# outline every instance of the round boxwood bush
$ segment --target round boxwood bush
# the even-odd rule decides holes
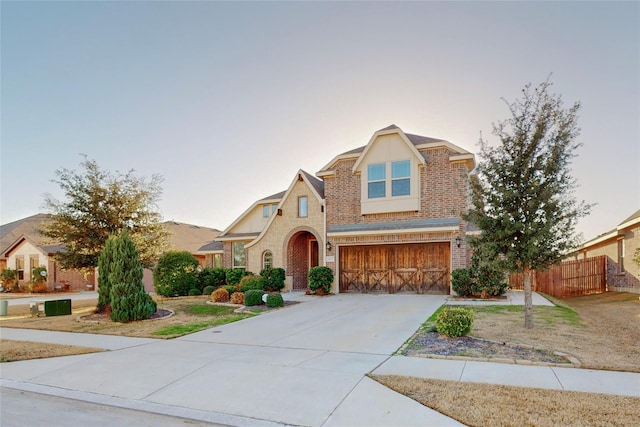
[[[216,288],[213,286],[206,286],[203,290],[203,295],[211,295],[211,294]]]
[[[464,336],[470,332],[473,323],[474,313],[472,309],[461,307],[444,307],[438,314],[436,321],[436,328],[439,333],[452,337]]]
[[[244,304],[244,294],[241,292],[235,292],[231,294],[230,301],[233,304]]]
[[[262,297],[265,293],[261,290],[252,289],[244,293],[244,302],[245,306],[254,306],[263,304]]]
[[[201,291],[200,290],[196,288],[189,289],[188,296],[198,296],[202,295]]]
[[[460,296],[467,296],[473,294],[473,285],[471,271],[468,269],[456,269],[451,272],[452,279],[451,281],[452,285],[452,289]]]
[[[329,268],[325,266],[318,266],[310,268],[308,275],[308,287],[311,291],[315,292],[322,287],[323,293],[329,293],[331,289],[331,285],[334,279],[333,271]]]
[[[211,300],[215,302],[228,302],[229,300],[229,293],[226,289],[222,288],[219,288],[212,292],[211,296]]]
[[[260,276],[254,275],[247,275],[242,278],[239,283],[239,292],[245,292],[249,290],[263,290],[264,283],[264,279]]]
[[[278,292],[285,287],[285,270],[282,268],[268,268],[264,269],[260,272],[260,276],[262,276],[264,283],[263,290],[270,292]]]
[[[284,301],[282,295],[278,293],[273,293],[267,295],[266,303],[267,307],[280,307],[284,306]]]

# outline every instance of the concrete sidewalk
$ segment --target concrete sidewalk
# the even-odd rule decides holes
[[[111,338],[98,336],[112,351],[83,355],[2,364],[0,386],[113,406],[236,426],[304,425],[309,426],[362,426],[461,425],[455,421],[383,386],[365,376],[368,372],[454,380],[640,396],[640,374],[591,370],[391,356],[436,309],[446,301],[446,296],[404,295],[335,295],[324,299],[295,294],[285,294],[285,298],[296,298],[306,302],[238,322],[210,329],[172,340],[160,340],[112,337],[121,341],[106,342]],[[2,336],[50,342],[60,340],[76,345],[99,346],[92,334],[68,334],[42,331],[3,330]]]
[[[625,372],[542,366],[507,364],[473,361],[452,360],[399,356],[393,356],[372,372],[378,375],[396,375],[453,381],[483,383],[549,389],[566,390],[627,396],[640,397],[640,373]]]

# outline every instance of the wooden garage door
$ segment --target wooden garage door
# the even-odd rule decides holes
[[[375,292],[393,293],[402,292],[449,294],[449,276],[450,248],[449,243],[419,243],[417,244],[381,245],[369,246],[341,246],[339,250],[340,285],[340,292],[360,292],[364,293]]]

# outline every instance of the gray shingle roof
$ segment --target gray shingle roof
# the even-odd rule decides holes
[[[223,242],[213,241],[203,245],[203,246],[198,249],[198,252],[206,252],[219,251],[223,251],[224,246]]]
[[[405,133],[410,142],[415,146],[430,143],[443,141],[442,139],[423,136],[413,134]],[[366,145],[348,151],[341,154],[341,155],[345,155],[356,154],[360,153],[365,149]],[[402,130],[394,124],[393,124],[385,128],[379,130],[378,132],[383,131],[395,129]]]
[[[304,173],[309,182],[320,196],[323,200],[324,198],[324,181],[321,180],[303,170],[302,169],[302,173]]]
[[[282,199],[282,198],[286,192],[286,190],[285,190],[267,197],[263,198],[257,201],[259,202],[267,200],[278,199]]]

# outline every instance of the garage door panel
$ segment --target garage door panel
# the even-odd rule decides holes
[[[449,271],[450,248],[448,243],[424,243],[422,244],[413,244],[354,246],[340,247],[339,263],[341,275],[339,285],[340,292],[384,292],[449,293]]]

